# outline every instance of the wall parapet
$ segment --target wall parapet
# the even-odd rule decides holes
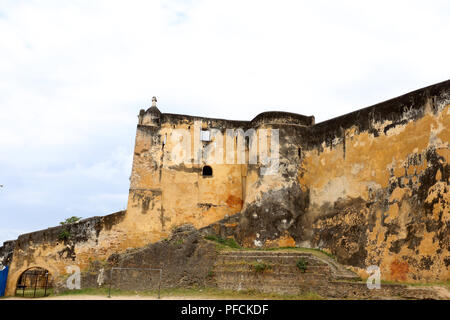
[[[97,236],[102,229],[110,229],[112,225],[116,224],[124,218],[126,211],[120,211],[118,212],[104,216],[96,216],[84,219],[74,223],[53,227],[29,233],[20,235],[16,241],[15,240],[17,249],[25,250],[29,244],[37,245],[36,244],[59,242],[61,240],[60,233],[67,229],[71,236],[71,240],[75,242],[81,242],[88,241],[91,237],[90,231],[95,230]]]
[[[450,101],[450,80],[419,89],[392,99],[331,119],[319,123],[311,127],[304,131],[305,140],[305,144],[308,149],[316,148],[325,141],[328,146],[335,137],[344,138],[344,132],[354,127],[360,132],[367,131],[376,137],[384,133],[389,129],[397,125],[402,125],[412,120],[417,120],[421,118],[425,115],[427,106],[430,106],[432,112],[438,112],[438,106]],[[389,128],[384,128],[380,130],[374,127],[374,123],[382,123],[384,122],[390,122]]]

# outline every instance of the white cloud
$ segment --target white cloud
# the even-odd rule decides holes
[[[73,211],[101,208],[114,210],[108,202],[122,209],[118,202],[128,189],[128,179],[138,111],[149,104],[151,96],[157,95],[162,112],[192,114],[213,117],[248,120],[261,112],[275,109],[316,116],[316,121],[322,121],[448,78],[449,62],[450,6],[447,1],[313,1],[143,1],[83,0],[67,2],[52,0],[31,1],[1,0],[0,9],[0,182],[8,187],[0,191],[0,219],[12,212],[26,220],[31,210],[42,217],[41,224],[58,222],[68,207]],[[100,194],[120,195],[112,201]],[[110,159],[118,151],[124,160]],[[89,207],[78,203],[88,198]],[[20,201],[20,195],[26,195],[27,199]],[[36,203],[31,209],[25,203]]]

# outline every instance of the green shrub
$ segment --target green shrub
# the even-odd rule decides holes
[[[61,222],[60,221],[60,225],[64,225],[73,223],[77,222],[82,218],[80,217],[73,216],[71,217],[66,219],[65,221]]]
[[[272,269],[272,266],[269,264],[261,263],[257,262],[253,264],[253,269],[254,267],[255,272],[264,272],[264,271]]]
[[[59,234],[59,239],[62,240],[68,240],[71,236],[70,232],[67,230],[66,229],[62,230]]]
[[[63,226],[77,222],[82,218],[80,217],[72,216],[72,217],[65,219],[65,221],[59,223]],[[71,234],[70,233],[67,229],[63,229],[59,234],[59,240],[67,240],[71,238]]]
[[[303,272],[303,273],[306,272],[308,263],[304,258],[300,258],[297,262],[296,264],[297,268]]]

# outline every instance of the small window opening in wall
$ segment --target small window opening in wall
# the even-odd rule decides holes
[[[302,156],[302,149],[300,148],[298,148],[298,157],[301,158]]]
[[[211,176],[213,175],[213,171],[211,167],[209,166],[204,166],[202,171],[202,175],[205,176]]]
[[[202,130],[201,133],[201,141],[211,141],[210,136],[210,131],[208,130]]]

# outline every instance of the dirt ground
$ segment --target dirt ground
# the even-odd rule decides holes
[[[175,292],[161,292],[161,300],[250,300],[274,300],[321,300],[326,298],[318,296],[273,296],[255,293],[249,294],[241,294],[234,292],[226,292],[204,291],[204,292],[199,291]],[[111,292],[111,297],[109,297],[107,292],[82,292],[71,294],[55,295],[51,295],[47,297],[37,298],[10,297],[4,298],[0,300],[158,300],[157,293],[151,293],[139,294],[139,292]],[[430,286],[425,288],[433,290],[437,295],[438,299],[446,300],[450,300],[450,292],[447,287],[437,286]],[[397,297],[379,297],[378,299],[396,300],[403,298]],[[423,289],[420,287],[410,287],[411,291]]]

